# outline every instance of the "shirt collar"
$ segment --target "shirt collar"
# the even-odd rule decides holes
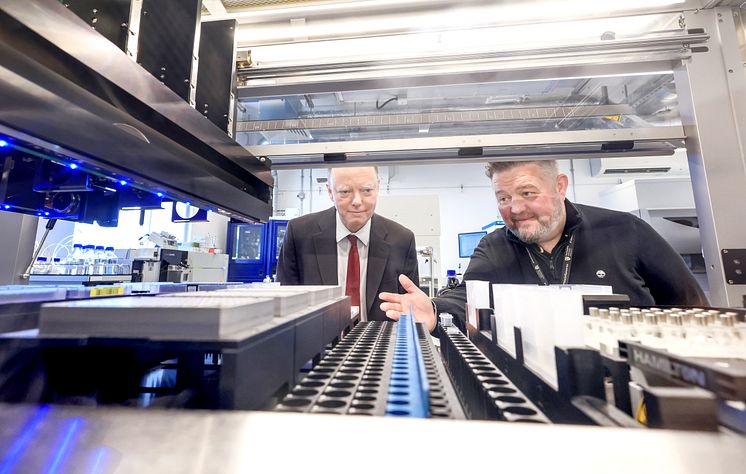
[[[566,222],[564,230],[564,234],[568,234],[574,231],[582,224],[583,218],[581,211],[572,203],[567,199],[565,200],[566,216]]]
[[[368,246],[370,237],[371,221],[373,219],[369,219],[361,229],[354,233],[349,231],[342,222],[339,213],[335,211],[336,221],[336,242],[338,243],[347,238],[349,234],[355,235],[366,248]]]

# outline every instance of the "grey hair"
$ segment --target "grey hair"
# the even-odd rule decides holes
[[[548,175],[555,178],[559,173],[559,167],[556,160],[532,160],[530,161],[509,161],[491,162],[486,165],[485,169],[485,173],[488,178],[492,179],[494,174],[510,170],[519,166],[530,164],[534,164],[538,166]]]
[[[331,167],[326,170],[328,171],[327,178],[327,183],[331,183],[333,181],[332,174],[333,170],[339,168],[335,168]],[[374,170],[376,177],[377,182],[379,178],[379,175],[378,166],[369,166],[375,169]]]

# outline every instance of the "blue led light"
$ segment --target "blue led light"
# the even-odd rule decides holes
[[[75,163],[70,163],[68,166],[69,168],[74,170],[78,168],[78,165]]]
[[[3,205],[3,208],[6,209],[6,210],[11,208],[11,206],[7,204]]]
[[[157,191],[156,196],[160,198],[164,197],[164,194],[162,192],[158,192]]]
[[[120,180],[119,183],[122,186],[126,186],[128,184],[126,180]]]
[[[47,415],[50,410],[48,406],[41,406],[26,424],[18,434],[0,462],[0,473],[6,473],[11,472],[15,469],[16,465],[34,439],[37,429]]]
[[[47,211],[45,211],[44,214],[45,216],[49,216],[51,214]]]
[[[66,422],[66,431],[62,443],[58,445],[50,464],[45,472],[48,474],[56,474],[62,465],[63,466],[71,448],[79,434],[79,431],[83,422],[82,418],[73,418]]]
[[[186,201],[185,204],[185,205],[190,206],[191,206],[192,203],[190,201]]]
[[[107,452],[107,448],[102,447],[95,452],[97,453],[94,459],[94,463],[92,468],[90,471],[91,474],[97,474],[104,471],[102,467],[106,464]]]
[[[0,148],[8,146],[10,144],[7,141],[3,140],[0,139]]]

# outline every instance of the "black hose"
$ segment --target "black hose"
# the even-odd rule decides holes
[[[381,110],[384,107],[391,102],[398,99],[398,98],[399,97],[395,96],[391,98],[379,105],[379,102],[377,98],[376,103],[376,108],[377,110]]]

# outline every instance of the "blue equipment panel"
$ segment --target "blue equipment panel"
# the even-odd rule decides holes
[[[270,220],[267,224],[269,230],[267,243],[268,247],[267,255],[268,257],[267,261],[266,274],[270,276],[275,281],[276,270],[279,257],[287,228],[288,222],[287,220]]]
[[[274,280],[279,254],[283,243],[288,221],[274,219],[264,224],[251,224],[232,222],[228,224],[228,240],[227,249],[230,257],[229,262],[228,277],[229,281],[244,282],[259,282],[264,280],[267,275]]]
[[[262,281],[266,275],[266,265],[267,261],[266,252],[267,229],[266,224],[229,223],[228,228],[227,249],[229,256],[228,281],[254,282]]]

